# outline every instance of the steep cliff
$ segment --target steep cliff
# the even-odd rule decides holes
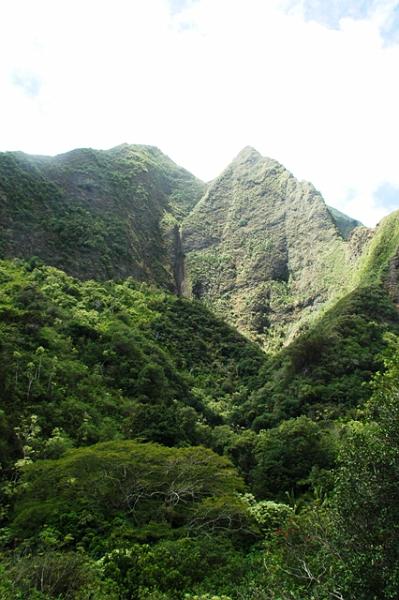
[[[306,317],[318,310],[348,284],[357,261],[350,244],[345,241],[321,195],[310,183],[299,181],[275,160],[262,157],[256,150],[247,147],[210,186],[205,195],[185,220],[183,230],[183,246],[187,256],[186,263],[191,285],[191,294],[208,302],[242,331],[264,340],[270,347],[288,339]]]

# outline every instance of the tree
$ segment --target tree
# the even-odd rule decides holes
[[[245,503],[237,500],[237,492],[243,491],[243,483],[228,460],[203,447],[169,448],[154,444],[142,444],[132,441],[104,442],[90,447],[71,450],[58,460],[44,460],[25,466],[11,531],[20,538],[37,537],[43,525],[53,526],[64,535],[71,534],[75,540],[92,540],[92,536],[111,528],[116,518],[124,532],[132,538],[143,537],[148,526],[152,530],[155,523],[165,536],[173,529],[181,528],[192,533],[219,530],[239,529],[245,520],[246,510]]]
[[[396,599],[399,584],[399,340],[389,335],[390,349],[385,361],[385,374],[378,374],[374,382],[374,394],[367,408],[367,416],[371,421],[364,423],[355,422],[350,425],[348,434],[341,448],[340,457],[341,466],[338,472],[334,502],[336,519],[336,540],[341,549],[350,574],[346,583],[347,597],[359,600]]]
[[[311,472],[314,467],[327,468],[332,466],[334,459],[334,448],[328,431],[323,430],[321,426],[304,416],[283,422],[280,426],[260,433],[255,449],[256,464],[251,473],[254,492],[260,497],[268,499],[277,498],[284,499],[287,493],[301,493],[307,490],[309,486]]]

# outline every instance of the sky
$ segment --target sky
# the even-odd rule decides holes
[[[37,154],[58,154],[78,147],[109,148],[124,142],[155,145],[175,161],[206,182],[217,176],[243,147],[249,145],[286,166],[298,179],[310,180],[323,195],[327,203],[371,226],[399,206],[399,1],[384,0],[0,0],[0,151],[17,150]]]

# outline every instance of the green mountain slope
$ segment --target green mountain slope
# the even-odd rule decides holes
[[[192,295],[206,301],[242,331],[273,347],[290,338],[302,321],[317,311],[348,284],[357,259],[350,246],[341,236],[331,215],[320,194],[309,183],[297,181],[283,166],[273,160],[264,158],[254,149],[246,148],[210,186],[205,195],[185,220],[183,230],[183,245],[186,255],[186,270]]]
[[[139,280],[157,283],[173,291],[179,289],[178,276],[180,255],[178,222],[187,214],[203,193],[204,185],[154,147],[122,145],[105,152],[88,149],[77,150],[52,158],[13,153],[0,154],[0,253],[3,258],[36,256],[46,263],[53,265],[81,278],[118,278],[132,276]]]
[[[129,280],[122,283],[80,282],[51,267],[32,268],[27,264],[3,261],[0,265],[0,389],[2,440],[0,461],[5,467],[14,459],[29,456],[27,438],[32,427],[40,428],[40,445],[31,452],[44,452],[49,439],[59,434],[77,445],[86,445],[102,440],[134,437],[170,445],[196,443],[204,440],[213,426],[224,424],[229,408],[239,399],[245,399],[257,383],[258,372],[267,359],[258,348],[215,317],[200,305]]]
[[[277,349],[292,338],[300,326],[339,294],[349,291],[357,261],[369,239],[368,230],[359,227],[347,242],[347,228],[355,223],[341,214],[334,217],[320,195],[310,184],[298,181],[276,161],[264,158],[251,148],[244,149],[228,168],[208,188],[153,147],[122,145],[107,151],[80,149],[52,158],[13,153],[0,154],[0,257],[37,258],[82,279],[116,279],[132,276],[137,280],[155,284],[178,294],[201,299],[241,331],[271,348]]]
[[[262,389],[255,391],[248,403],[239,409],[237,415],[242,423],[250,424],[256,429],[276,424],[287,418],[305,414],[315,419],[329,419],[338,417],[362,405],[369,397],[371,392],[368,384],[377,372],[384,369],[384,357],[387,345],[386,332],[399,334],[399,212],[395,212],[380,221],[370,241],[370,232],[363,228],[358,228],[351,238],[352,248],[364,248],[353,274],[349,292],[337,296],[329,301],[325,308],[304,326],[298,336],[271,361],[264,374],[265,384]]]
[[[399,210],[385,217],[377,227],[372,240],[363,253],[359,266],[357,279],[359,284],[378,283],[383,282],[397,304],[398,296],[399,240]]]
[[[304,414],[315,420],[332,420],[351,413],[355,409],[362,406],[371,394],[369,383],[377,371],[384,370],[383,356],[387,346],[386,332],[399,333],[399,313],[384,287],[380,285],[360,286],[342,298],[304,331],[273,359],[263,374],[265,385],[253,393],[249,400],[237,409],[236,417],[240,423],[258,430],[274,426],[284,420]]]

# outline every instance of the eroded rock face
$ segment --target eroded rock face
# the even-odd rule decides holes
[[[183,230],[183,246],[186,257],[186,271],[190,280],[192,295],[209,301],[226,317],[251,336],[262,336],[268,344],[287,339],[304,318],[328,300],[348,280],[348,270],[353,262],[352,254],[337,227],[321,195],[310,183],[299,181],[277,161],[263,157],[255,150],[248,147],[243,150],[222,174],[210,186],[206,194],[185,220]]]

